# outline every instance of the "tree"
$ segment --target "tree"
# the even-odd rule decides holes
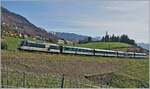
[[[135,45],[136,45],[134,40],[129,38],[128,35],[122,34],[124,35],[119,36],[115,36],[114,34],[111,36],[110,37],[106,31],[106,35],[102,37],[101,41],[104,42],[121,42],[130,44]]]
[[[114,33],[111,38],[111,41],[114,42],[116,37],[115,37]]]
[[[133,41],[132,39],[128,41],[129,44],[136,45],[134,39]]]
[[[105,38],[105,42],[109,42],[110,39],[109,38],[108,32],[106,32]]]
[[[88,42],[91,42],[92,41],[92,37],[88,37]]]
[[[120,41],[123,42],[128,43],[129,39],[127,35],[123,34],[122,36],[121,34]]]
[[[6,42],[5,41],[1,41],[1,49],[7,49],[7,47],[8,47]]]
[[[102,37],[101,41],[104,42],[105,41],[105,37]]]

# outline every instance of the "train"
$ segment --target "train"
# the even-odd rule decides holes
[[[147,54],[145,53],[129,52],[117,51],[111,50],[97,49],[87,48],[81,47],[67,46],[63,46],[56,44],[49,43],[39,42],[32,41],[26,40],[22,40],[20,43],[19,48],[17,49],[28,51],[35,51],[44,52],[53,53],[68,54],[81,55],[96,56],[114,57],[121,57],[136,58],[146,58],[147,56]]]

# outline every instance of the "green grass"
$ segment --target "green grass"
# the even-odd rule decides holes
[[[22,39],[13,37],[5,37],[4,40],[7,44],[8,46],[8,50],[16,50],[19,46],[19,44]]]
[[[91,43],[79,44],[75,46],[82,47],[90,48],[101,49],[109,49],[120,48],[131,47],[133,46],[125,43],[115,42],[93,42]]]
[[[36,77],[37,73],[42,74],[50,74],[48,75],[59,74],[57,75],[64,73],[65,75],[65,87],[69,87],[71,82],[67,82],[68,79],[75,80],[80,80],[85,79],[83,75],[86,74],[94,75],[97,74],[113,72],[114,74],[112,78],[112,80],[109,85],[112,87],[119,88],[124,87],[128,88],[129,87],[133,88],[142,87],[148,87],[149,77],[149,60],[147,59],[138,59],[120,58],[102,57],[98,57],[80,56],[55,54],[39,53],[38,52],[34,53],[30,52],[14,51],[6,51],[2,50],[2,69],[4,69],[4,65],[8,67],[10,71],[18,71],[28,73],[32,73]],[[38,87],[43,86],[42,84],[45,84],[46,81],[43,80],[43,83],[39,82],[43,79],[39,76],[39,80],[37,80],[37,84],[31,81],[28,81],[32,84],[29,86],[33,87],[41,83],[41,85],[37,86]],[[78,88],[79,87],[88,87],[88,85],[97,86],[97,84],[93,84],[89,82],[85,84],[79,84]],[[34,78],[27,76],[27,79],[35,80],[35,78]],[[71,84],[71,87],[77,87],[77,84],[76,86],[74,82],[72,86]],[[54,84],[58,84],[58,82],[55,82],[55,78],[53,82]],[[54,78],[48,77],[52,80]],[[13,78],[11,81],[13,82]]]

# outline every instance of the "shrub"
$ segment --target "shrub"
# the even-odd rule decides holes
[[[7,43],[5,41],[1,41],[1,49],[7,49]]]

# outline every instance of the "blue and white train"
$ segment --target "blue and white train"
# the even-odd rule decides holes
[[[108,50],[96,49],[86,48],[80,47],[66,46],[62,46],[55,44],[41,43],[30,41],[24,40],[23,42],[22,40],[19,48],[20,50],[33,51],[47,52],[52,53],[70,54],[86,55],[95,56],[105,56],[110,57],[108,56],[113,57],[122,57],[137,58],[146,58],[147,56],[147,54],[145,53],[128,52],[118,51]]]

